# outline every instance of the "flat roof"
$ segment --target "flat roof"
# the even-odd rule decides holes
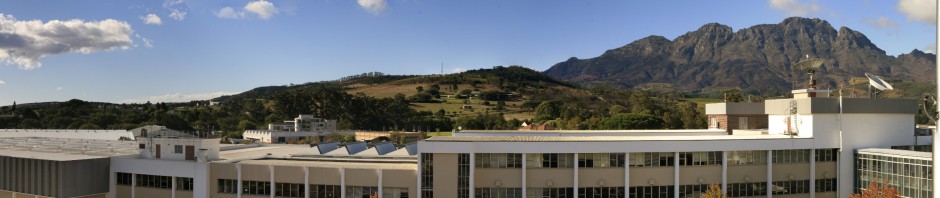
[[[775,139],[811,139],[809,138],[793,137],[786,135],[709,135],[687,136],[526,136],[522,134],[518,136],[435,136],[426,140],[430,142],[612,142],[635,141],[699,141],[722,140],[752,140]]]
[[[581,134],[604,133],[703,133],[726,132],[725,130],[719,129],[655,129],[651,130],[463,130],[454,134],[465,133],[517,133],[521,134],[530,133],[564,133]]]
[[[7,137],[5,138],[0,138],[0,155],[10,157],[59,161],[69,161],[91,159],[108,158],[114,156],[135,155],[139,154],[137,141],[103,140],[77,139],[65,138],[25,137]]]
[[[233,159],[239,159],[263,156],[270,153],[272,157],[281,157],[285,158],[297,154],[315,154],[317,153],[316,149],[306,145],[275,144],[263,144],[254,147],[231,149],[233,150],[224,150],[219,152],[219,157],[226,160]]]
[[[383,169],[387,170],[391,169],[400,170],[417,170],[417,164],[414,162],[397,163],[393,162],[359,162],[353,163],[347,162],[317,161],[293,159],[259,159],[257,160],[248,160],[240,162],[242,164],[264,165],[287,166],[305,166],[323,168],[335,168],[358,169]]]
[[[858,152],[868,154],[876,154],[890,156],[894,157],[909,158],[925,160],[932,160],[932,152],[925,152],[905,150],[894,149],[876,148],[868,148],[866,149],[859,149]]]

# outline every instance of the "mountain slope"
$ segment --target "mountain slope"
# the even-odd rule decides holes
[[[707,24],[695,31],[689,32],[672,40],[659,36],[649,36],[619,48],[608,50],[598,57],[587,59],[572,58],[556,64],[544,72],[551,77],[574,83],[611,85],[628,88],[639,87],[652,83],[669,85],[678,90],[695,90],[736,87],[748,90],[758,90],[762,93],[775,94],[786,93],[797,83],[796,87],[806,87],[807,76],[791,67],[807,55],[826,59],[824,67],[818,75],[818,83],[821,88],[838,86],[843,84],[853,77],[863,76],[865,72],[881,75],[887,78],[912,82],[930,82],[936,79],[933,72],[936,55],[915,51],[895,57],[887,55],[863,34],[846,27],[835,29],[825,20],[793,17],[776,24],[757,25],[734,32],[731,27],[715,23]]]

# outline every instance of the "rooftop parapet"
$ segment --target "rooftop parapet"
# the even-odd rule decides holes
[[[782,115],[795,113],[805,115],[810,114],[836,114],[840,113],[840,98],[820,98],[802,98],[784,99],[766,100],[764,103],[764,109],[767,115]],[[868,98],[842,98],[842,113],[847,114],[918,114],[918,105],[917,100],[909,99],[888,99],[880,98],[876,99]],[[795,109],[795,112],[791,111]]]
[[[706,115],[755,115],[766,114],[764,110],[765,106],[763,103],[713,103],[709,104],[706,104]]]

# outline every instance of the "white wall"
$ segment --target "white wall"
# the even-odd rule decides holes
[[[163,176],[184,177],[193,178],[193,193],[194,197],[208,197],[209,193],[209,164],[190,161],[179,161],[167,160],[145,159],[115,157],[111,159],[111,172],[112,178],[118,172],[140,174]],[[111,190],[108,197],[115,197],[114,187],[115,183],[112,179]]]

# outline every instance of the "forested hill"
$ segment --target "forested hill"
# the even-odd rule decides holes
[[[888,55],[862,33],[846,27],[835,28],[824,20],[793,17],[776,24],[765,24],[744,28],[735,32],[731,27],[716,23],[705,24],[697,30],[691,31],[672,40],[659,36],[650,36],[617,48],[608,50],[598,57],[582,59],[573,57],[555,65],[543,73],[560,80],[582,84],[601,84],[627,88],[646,87],[667,87],[673,90],[688,91],[712,89],[739,88],[762,95],[777,95],[789,93],[795,82],[805,87],[806,75],[791,66],[808,56],[825,59],[824,66],[817,76],[821,87],[835,88],[849,84],[853,78],[863,77],[866,72],[882,76],[894,82],[913,83],[924,83],[935,82],[936,78],[934,70],[936,55],[916,50],[896,57]]]
[[[161,125],[180,130],[221,130],[233,137],[238,137],[243,130],[262,129],[269,123],[279,123],[302,114],[312,114],[318,117],[338,120],[339,129],[395,131],[449,131],[459,126],[465,129],[517,129],[522,122],[549,125],[557,129],[588,129],[703,128],[705,121],[697,103],[684,100],[684,95],[672,93],[659,93],[611,88],[599,88],[585,89],[552,79],[539,72],[521,66],[497,67],[467,71],[458,74],[411,76],[394,76],[380,75],[349,78],[339,81],[320,82],[297,85],[263,87],[239,94],[215,99],[219,104],[210,106],[208,101],[195,101],[187,103],[109,104],[90,103],[78,100],[41,106],[0,107],[0,128],[111,129],[127,129],[150,124]]]

